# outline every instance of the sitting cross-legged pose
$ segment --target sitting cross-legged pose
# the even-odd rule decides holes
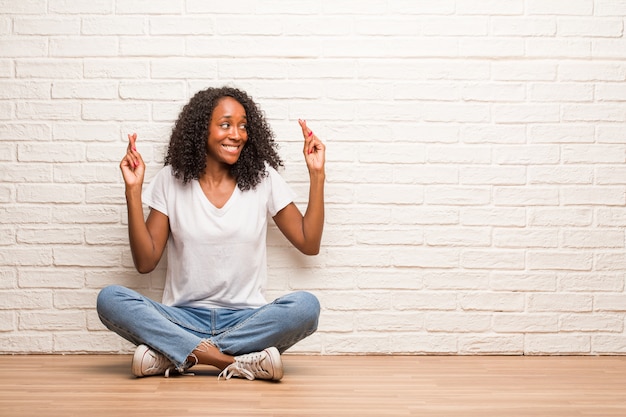
[[[292,292],[268,303],[264,296],[267,275],[266,238],[269,216],[292,245],[304,254],[313,255],[319,253],[324,220],[325,147],[303,120],[299,121],[304,139],[304,156],[310,179],[308,203],[304,216],[294,203],[294,193],[277,171],[283,163],[277,152],[273,134],[260,109],[246,92],[230,87],[204,89],[194,95],[182,110],[173,128],[164,164],[147,187],[143,189],[145,164],[136,147],[137,134],[130,135],[127,151],[120,164],[124,181],[128,215],[129,242],[135,267],[141,274],[154,271],[167,246],[167,270],[162,302],[156,302],[124,286],[110,285],[99,292],[96,311],[104,325],[137,346],[130,369],[135,376],[169,375],[171,371],[184,373],[193,366],[203,364],[218,368],[226,379],[235,376],[250,379],[280,380],[284,373],[280,354],[317,330],[320,311],[318,299],[307,291]],[[143,211],[144,202],[150,209],[146,220]]]

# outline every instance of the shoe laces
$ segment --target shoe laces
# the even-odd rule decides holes
[[[249,380],[255,380],[256,375],[263,374],[270,375],[261,365],[261,362],[266,358],[267,354],[263,352],[256,352],[235,357],[235,362],[226,367],[218,376],[218,381],[222,376],[227,380],[234,376],[238,376],[243,377]]]
[[[164,370],[164,375],[167,379],[170,375],[170,371],[175,369],[175,367],[164,355],[156,353],[157,354],[153,353],[149,355],[153,360],[151,364],[146,368],[144,372],[148,374],[153,370],[157,371]]]
[[[190,356],[194,359],[195,363],[191,364],[187,362],[183,371],[179,371],[165,356],[161,355],[152,355],[155,359],[148,369],[161,369],[165,368],[164,375],[165,378],[169,378],[170,374],[170,370],[176,372],[183,376],[194,376],[195,374],[191,372],[187,372],[187,370],[198,363],[197,357],[192,353]]]

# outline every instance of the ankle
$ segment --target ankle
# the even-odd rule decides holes
[[[193,353],[196,351],[194,351],[187,357],[185,365],[185,368],[188,369],[198,364],[200,362],[199,361],[198,357]]]
[[[221,370],[234,362],[234,357],[223,353],[209,340],[203,340],[192,352],[189,356],[194,358],[196,364],[201,364],[214,366]]]

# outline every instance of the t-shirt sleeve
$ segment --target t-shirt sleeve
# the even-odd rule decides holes
[[[268,176],[270,187],[270,194],[268,200],[268,212],[272,218],[281,210],[294,201],[296,197],[296,194],[290,187],[279,173],[273,167],[267,167],[269,175]]]
[[[171,167],[165,166],[159,171],[144,190],[142,196],[143,201],[147,206],[160,212],[168,216],[167,201],[167,192],[170,188],[169,185],[172,179]]]

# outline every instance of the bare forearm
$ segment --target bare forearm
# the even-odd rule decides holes
[[[311,174],[311,179],[309,193],[309,199],[306,211],[303,220],[303,231],[306,244],[306,248],[303,252],[310,255],[314,255],[319,253],[323,231],[325,214],[324,197],[325,173],[319,173]]]
[[[152,271],[156,266],[158,259],[155,260],[154,244],[145,222],[140,191],[127,190],[126,195],[128,215],[128,226],[129,240],[133,261],[136,268],[140,273],[147,273]]]

